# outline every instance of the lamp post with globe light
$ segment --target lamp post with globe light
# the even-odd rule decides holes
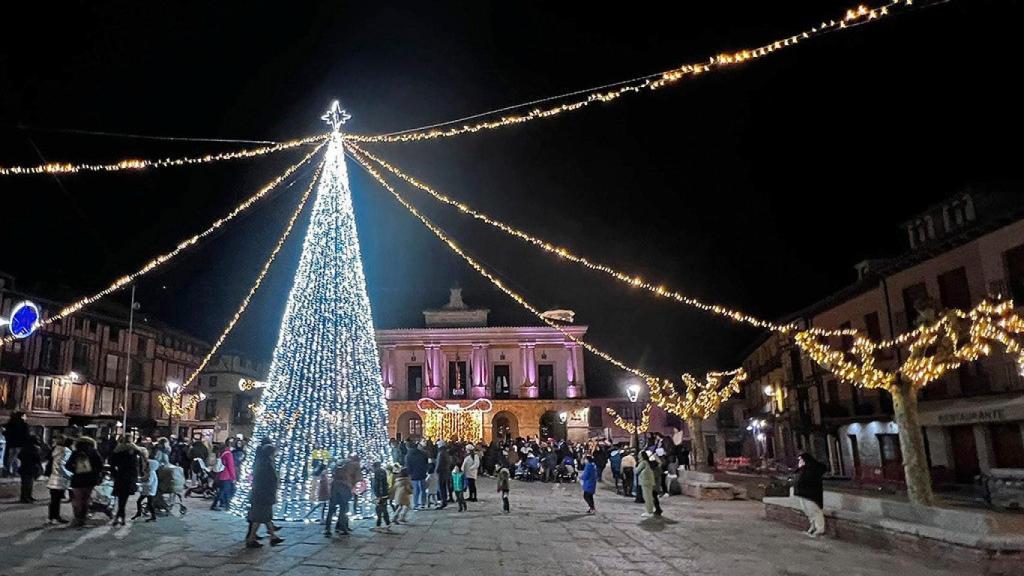
[[[640,447],[639,442],[639,412],[638,401],[641,390],[641,386],[638,382],[633,382],[626,387],[626,391],[627,397],[631,404],[633,417],[633,446],[638,456]],[[642,492],[637,486],[635,498],[635,502],[643,502]],[[636,485],[635,478],[634,479],[634,485]]]

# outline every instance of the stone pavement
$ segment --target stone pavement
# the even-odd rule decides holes
[[[598,514],[587,516],[578,485],[561,486],[512,482],[512,514],[502,515],[492,479],[480,479],[482,502],[470,503],[470,511],[460,514],[453,509],[410,513],[412,525],[393,528],[393,534],[371,533],[369,521],[360,522],[351,536],[325,539],[319,525],[287,524],[282,534],[287,540],[281,547],[250,550],[241,546],[246,524],[239,517],[208,511],[209,501],[190,499],[190,512],[184,517],[161,518],[157,523],[138,523],[116,528],[95,524],[80,530],[45,525],[46,504],[25,505],[0,502],[0,576],[23,574],[42,575],[156,574],[163,576],[278,575],[296,576],[417,574],[424,575],[584,575],[623,576],[716,574],[746,576],[772,575],[791,576],[831,574],[856,575],[940,576],[977,573],[963,567],[947,567],[926,559],[908,557],[896,550],[874,549],[841,541],[808,538],[798,531],[765,521],[762,504],[752,501],[715,502],[676,497],[663,499],[664,518],[641,521],[642,506],[614,494],[603,485],[597,495]]]

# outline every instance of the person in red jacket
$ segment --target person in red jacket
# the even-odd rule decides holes
[[[221,469],[214,475],[218,485],[211,510],[218,511],[227,508],[231,497],[234,492],[234,487],[237,476],[235,467],[234,456],[231,450],[231,442],[226,442],[219,457],[220,464],[215,467]]]

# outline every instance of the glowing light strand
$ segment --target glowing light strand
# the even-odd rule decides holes
[[[173,250],[155,257],[134,272],[119,278],[106,288],[92,295],[80,299],[66,306],[59,312],[40,321],[40,327],[51,324],[71,315],[106,296],[127,286],[139,278],[169,261],[185,250],[193,246],[248,209],[288,178],[315,155],[324,146],[321,144],[301,160],[287,169],[283,173],[266,184],[254,194],[239,204],[227,214],[214,222],[205,230],[182,241]],[[13,341],[13,337],[4,337],[2,341],[5,344]]]
[[[448,128],[438,128],[458,121],[436,124],[432,128],[380,135],[345,135],[347,141],[360,142],[410,142],[450,137],[524,123],[543,118],[549,118],[568,112],[579,110],[592,104],[610,102],[626,95],[656,90],[677,83],[683,79],[737,65],[764,57],[782,49],[792,47],[803,41],[839,30],[847,29],[881,19],[913,5],[913,0],[893,0],[878,7],[870,8],[862,4],[845,12],[839,20],[827,20],[805,31],[773,41],[756,48],[721,54],[711,57],[705,62],[686,64],[674,69],[628,81],[611,90],[597,89],[590,91],[581,99],[547,108],[535,108],[524,114],[504,116],[496,120],[490,120]],[[525,107],[525,105],[502,108],[501,111]],[[485,112],[468,118],[472,118],[489,115]],[[942,2],[920,3],[926,6]],[[576,95],[579,91],[570,94]]]
[[[623,283],[710,313],[724,317],[737,322],[782,333],[790,333],[799,329],[795,324],[784,325],[758,318],[740,311],[715,304],[709,304],[661,285],[656,285],[639,277],[619,271],[605,264],[594,262],[583,256],[577,255],[567,248],[555,245],[476,210],[467,204],[453,199],[425,184],[389,163],[349,141],[348,147],[373,161],[380,166],[441,202],[454,207],[461,212],[489,225],[507,234],[566,260],[606,274]],[[838,329],[810,328],[810,333],[826,335],[856,335],[855,329]],[[357,161],[364,163],[358,156]]]
[[[261,147],[192,157],[170,158],[154,160],[148,159],[125,159],[109,164],[77,164],[60,162],[31,166],[22,166],[0,167],[0,176],[50,174],[71,174],[83,172],[110,172],[202,164],[231,160],[257,157],[302,146],[326,141],[327,135],[322,134]]]
[[[254,283],[242,301],[235,313],[209,351],[199,364],[182,385],[183,389],[191,385],[205,368],[220,348],[246,310],[252,299],[261,286],[263,281],[291,233],[311,195],[319,178],[324,165],[322,160],[314,173],[296,208],[293,212],[283,232],[260,271]]]
[[[642,410],[640,420],[637,426],[622,417],[612,408],[607,406],[606,412],[613,417],[615,425],[630,434],[643,434],[650,428],[650,414],[653,403],[647,402]]]
[[[705,419],[718,412],[722,403],[728,400],[733,394],[738,393],[743,382],[748,379],[748,375],[744,369],[738,368],[730,371],[715,371],[707,373],[704,380],[700,381],[688,374],[683,374],[682,379],[685,386],[685,392],[681,397],[671,382],[666,380],[659,381],[652,379],[647,381],[650,393],[651,401],[666,411],[685,419],[692,418]],[[729,379],[727,384],[722,384],[725,379]]]

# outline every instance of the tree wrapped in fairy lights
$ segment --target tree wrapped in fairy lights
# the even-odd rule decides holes
[[[388,462],[387,412],[379,360],[360,252],[340,128],[348,116],[335,104],[324,118],[335,128],[328,147],[298,267],[287,302],[271,364],[268,381],[256,413],[253,441],[248,448],[233,509],[243,514],[248,507],[249,475],[256,447],[263,438],[269,438],[278,448],[276,463],[280,478],[275,517],[301,520],[316,503],[309,501],[312,460],[327,454],[339,459],[358,454],[367,470],[372,461]],[[359,502],[370,505],[368,497]]]
[[[685,386],[685,393],[680,395],[671,381],[649,378],[647,382],[650,393],[651,402],[664,410],[685,420],[690,432],[695,466],[700,467],[706,464],[707,456],[707,448],[702,429],[702,421],[718,412],[722,404],[739,391],[742,384],[749,377],[744,369],[739,368],[726,372],[708,372],[703,382],[688,374],[683,374],[682,378]]]
[[[950,309],[939,313],[934,305],[920,311],[927,322],[890,343],[877,343],[862,335],[855,336],[850,350],[836,349],[821,335],[803,331],[795,336],[796,344],[815,361],[844,381],[863,388],[878,388],[890,393],[893,400],[894,418],[897,423],[909,500],[918,504],[933,505],[934,497],[918,413],[918,393],[924,387],[964,363],[978,360],[999,348],[1015,358],[1020,368],[1024,371],[1024,320],[1015,313],[1012,300],[994,301],[984,300],[971,310]],[[891,345],[906,346],[907,356],[894,371],[876,365],[877,352]]]

